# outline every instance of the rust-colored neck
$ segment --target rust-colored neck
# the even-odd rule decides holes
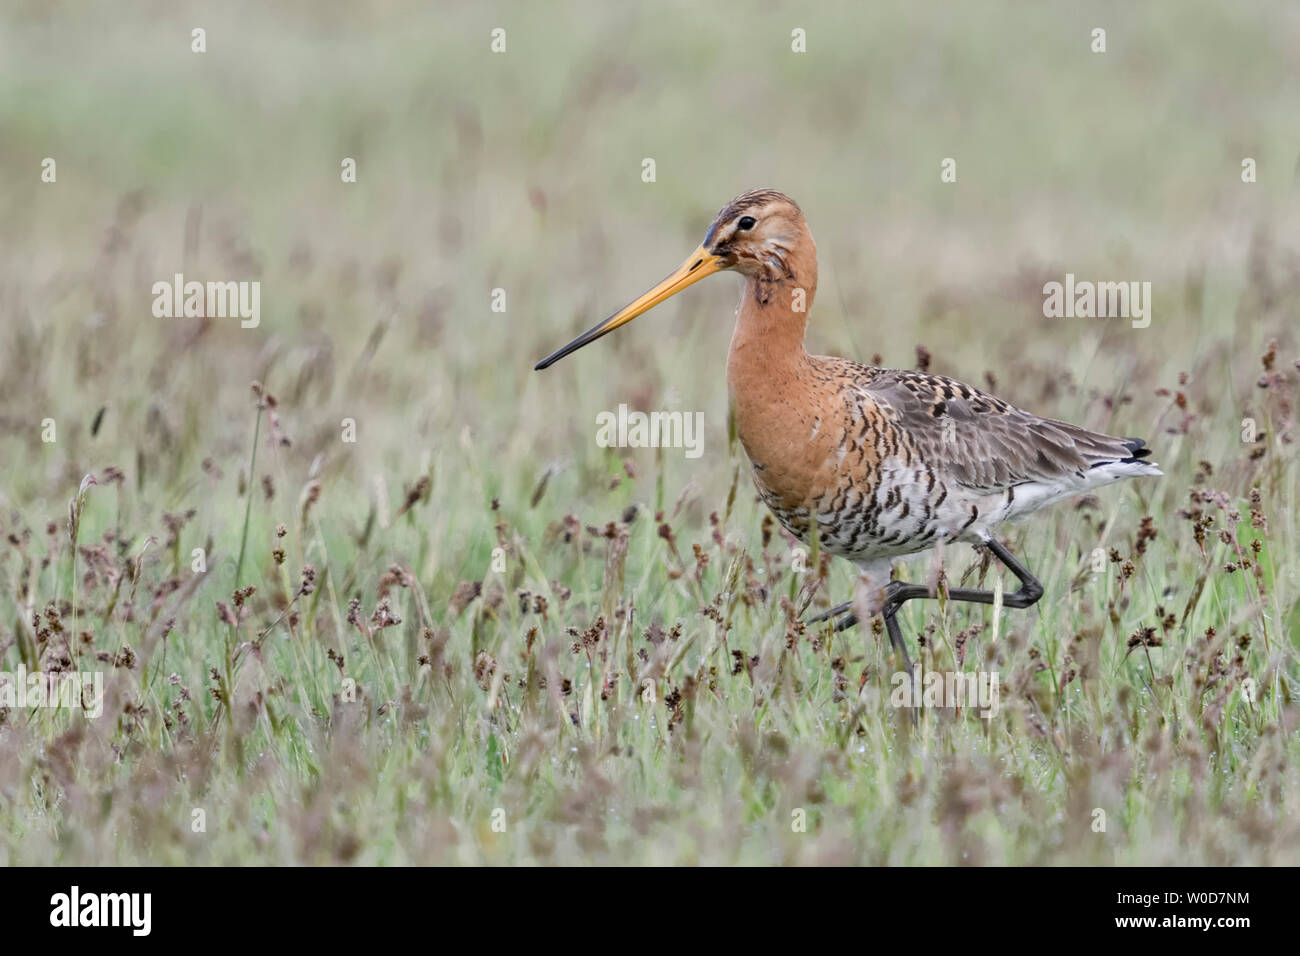
[[[808,313],[812,306],[817,286],[816,248],[811,236],[800,222],[800,235],[782,261],[783,269],[771,268],[747,278],[730,347],[727,372],[729,394],[743,416],[743,405],[765,405],[782,391],[782,386],[799,380],[809,361],[804,342]]]

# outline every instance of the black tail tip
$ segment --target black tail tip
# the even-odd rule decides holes
[[[1145,440],[1138,438],[1123,438],[1122,442],[1130,452],[1130,460],[1138,460],[1148,457],[1152,454],[1152,450],[1147,446]]]

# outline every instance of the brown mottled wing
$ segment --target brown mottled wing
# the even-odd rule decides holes
[[[924,461],[966,486],[981,490],[1003,489],[1025,481],[1049,481],[1070,475],[1081,475],[1088,469],[1102,463],[1137,460],[1150,453],[1141,440],[1103,435],[1063,422],[1040,418],[966,384],[945,377],[921,372],[865,368],[858,388],[905,432]]]

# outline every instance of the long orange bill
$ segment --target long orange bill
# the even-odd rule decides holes
[[[557,361],[630,321],[696,282],[722,269],[724,261],[701,246],[672,274],[621,310],[615,313],[535,365],[535,370],[545,369]]]

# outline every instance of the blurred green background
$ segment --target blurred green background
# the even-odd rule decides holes
[[[870,3],[549,4],[413,3],[13,3],[0,22],[0,147],[5,353],[3,409],[9,429],[29,425],[29,406],[87,417],[106,401],[109,439],[149,401],[186,411],[196,436],[217,437],[225,403],[268,363],[268,349],[329,348],[333,362],[348,363],[382,330],[368,374],[329,400],[362,421],[396,417],[422,443],[467,425],[501,452],[561,452],[591,434],[594,413],[630,395],[659,403],[670,384],[684,408],[705,409],[712,436],[724,435],[723,363],[738,279],[715,279],[542,378],[530,364],[661,277],[696,243],[714,212],[735,193],[762,184],[782,189],[802,204],[820,248],[822,285],[810,328],[810,349],[907,367],[919,341],[936,353],[936,368],[973,380],[1013,358],[1050,356],[1109,392],[1132,372],[1126,352],[1154,352],[1187,366],[1222,339],[1255,347],[1223,284],[1240,278],[1254,246],[1295,236],[1300,13],[1289,3]],[[152,318],[149,285],[180,270],[197,279],[261,278],[263,327],[247,332],[220,321],[187,353],[187,328]],[[1041,317],[1041,284],[1071,271],[1084,278],[1152,280],[1157,305],[1151,328]],[[77,346],[111,369],[98,390],[64,388],[11,345],[17,333],[60,353]],[[1002,380],[1006,398],[1034,406],[1032,382]],[[144,374],[152,389],[133,400],[110,389]],[[1126,344],[1101,369],[1096,356],[1106,335]],[[1188,284],[1204,281],[1203,308],[1183,310]],[[44,156],[58,160],[58,184],[38,180]],[[355,157],[360,181],[340,183],[340,160]],[[958,160],[958,183],[939,182],[942,158]],[[1242,157],[1256,158],[1259,182],[1241,183]],[[193,26],[207,30],[207,53],[189,51]],[[507,53],[489,51],[492,28],[507,29]],[[1091,29],[1107,29],[1107,53],[1091,52]],[[507,313],[489,310],[491,289],[507,290]],[[642,158],[656,159],[657,183],[641,182]],[[791,52],[793,28],[807,31],[807,53]]]

